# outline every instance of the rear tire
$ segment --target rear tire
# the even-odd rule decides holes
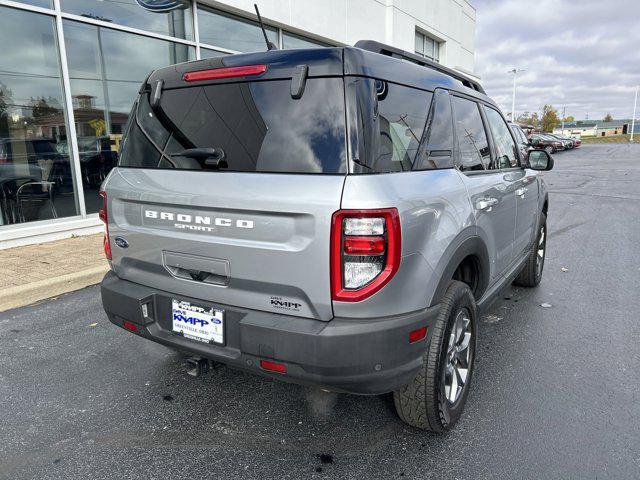
[[[477,310],[475,300],[467,284],[457,281],[451,281],[442,301],[439,314],[431,329],[431,339],[424,355],[421,368],[414,379],[407,385],[394,392],[394,401],[397,413],[404,422],[415,427],[441,433],[451,429],[461,416],[467,399],[474,366],[476,343],[476,326]]]
[[[546,253],[546,217],[543,213],[539,224],[535,242],[524,266],[520,273],[513,283],[518,286],[527,287],[531,288],[537,286],[541,281]]]

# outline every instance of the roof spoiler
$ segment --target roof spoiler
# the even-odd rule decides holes
[[[487,94],[479,82],[455,70],[448,68],[419,55],[412,53],[372,40],[360,40],[354,46],[361,49],[392,57],[403,59],[422,66],[433,69],[450,76],[458,80],[465,86],[481,93]]]

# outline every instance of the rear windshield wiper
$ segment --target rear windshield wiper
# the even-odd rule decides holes
[[[226,155],[223,149],[219,147],[204,147],[202,148],[195,148],[187,149],[177,153],[171,154],[172,157],[176,157],[180,156],[200,160],[204,160],[204,165],[215,168],[228,168],[228,164],[226,160]]]
[[[357,158],[353,158],[352,161],[358,165],[366,168],[370,170],[373,170],[373,168],[360,160]]]

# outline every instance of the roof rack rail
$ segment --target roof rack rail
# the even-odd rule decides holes
[[[450,76],[458,80],[465,86],[486,95],[486,93],[480,83],[458,71],[443,66],[424,57],[372,40],[359,40],[354,46],[361,49],[396,58],[400,58],[425,67],[433,69]]]

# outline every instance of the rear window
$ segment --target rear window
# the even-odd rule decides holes
[[[198,86],[163,91],[159,107],[151,108],[147,92],[141,95],[137,104],[135,120],[131,122],[122,146],[120,166],[127,167],[193,170],[216,170],[206,158],[184,151],[196,149],[215,149],[216,158],[223,157],[227,166],[219,170],[224,171],[337,174],[346,172],[344,92],[342,78],[307,79],[304,93],[300,99],[291,98],[290,80],[248,82]]]

